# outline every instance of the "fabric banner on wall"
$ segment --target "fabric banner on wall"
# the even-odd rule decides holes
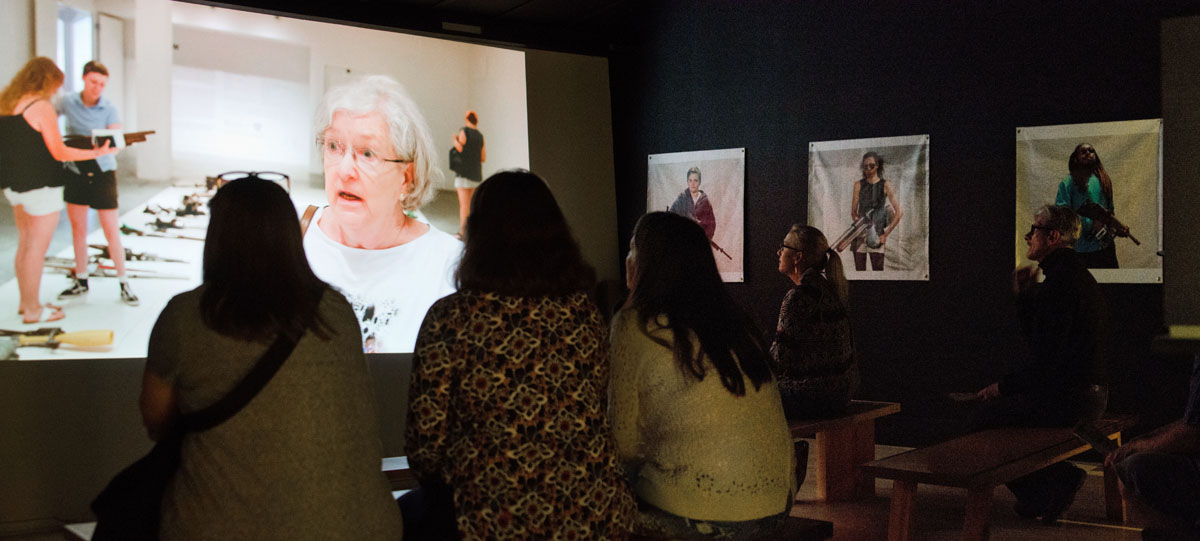
[[[906,136],[821,142],[812,142],[809,149],[808,224],[821,230],[842,259],[848,280],[929,280],[928,231],[929,144],[929,135]]]
[[[726,149],[648,155],[647,211],[669,211],[692,218],[700,224],[709,238],[718,270],[725,282],[743,282],[743,244],[745,148]]]
[[[1162,261],[1158,253],[1162,248],[1162,228],[1161,119],[1016,128],[1016,180],[1015,261],[1018,266],[1031,264],[1025,257],[1027,245],[1024,237],[1032,225],[1033,213],[1044,204],[1069,205],[1080,213],[1082,229],[1075,249],[1084,256],[1098,282],[1160,283],[1162,279]],[[1128,227],[1128,236],[1122,236],[1123,226]],[[1117,219],[1115,224],[1107,216]]]

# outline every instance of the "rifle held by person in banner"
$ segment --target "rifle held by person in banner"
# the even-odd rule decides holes
[[[1078,210],[1078,214],[1083,217],[1090,219],[1101,224],[1103,228],[1095,237],[1102,238],[1107,235],[1111,235],[1114,237],[1127,237],[1138,246],[1140,246],[1140,241],[1130,233],[1130,229],[1116,218],[1113,213],[1093,202],[1089,202],[1082,205]]]

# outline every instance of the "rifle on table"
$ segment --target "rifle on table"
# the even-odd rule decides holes
[[[1102,224],[1103,228],[1100,234],[1095,235],[1098,239],[1110,234],[1114,237],[1126,237],[1135,243],[1135,245],[1140,246],[1140,242],[1130,232],[1129,227],[1126,226],[1116,218],[1113,213],[1093,202],[1089,202],[1082,205],[1077,212],[1081,216]]]
[[[113,330],[97,330],[66,332],[60,327],[45,327],[30,331],[5,330],[0,328],[0,336],[15,337],[18,347],[43,347],[55,349],[64,344],[82,347],[94,347],[107,346],[113,344]]]
[[[144,236],[174,239],[179,239],[194,240],[203,242],[205,239],[202,237],[197,237],[175,234],[165,234],[161,232],[147,232],[122,224],[120,228],[121,233],[128,235],[139,236]]]
[[[83,149],[90,149],[97,148],[93,140],[93,136],[87,135],[68,135],[64,137],[64,143],[69,147]],[[143,142],[147,140],[147,136],[156,132],[153,129],[148,131],[132,132],[127,132],[123,134],[124,138],[124,146],[128,146],[139,142]]]
[[[143,252],[135,252],[129,248],[124,248],[125,261],[154,261],[178,263],[189,263],[184,260],[162,257],[157,255]],[[99,258],[112,260],[110,250],[108,245],[100,244],[88,244],[89,247],[101,251],[98,255]]]
[[[118,277],[117,270],[114,264],[101,262],[99,255],[93,255],[88,258],[88,277],[107,278]],[[136,278],[189,279],[187,275],[162,272],[154,270],[133,268],[126,266],[127,277]],[[67,258],[48,256],[44,258],[44,268],[66,271],[68,276],[73,276],[75,265],[74,258]]]

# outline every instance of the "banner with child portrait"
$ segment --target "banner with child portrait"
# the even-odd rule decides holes
[[[701,226],[710,241],[717,269],[725,282],[744,282],[743,261],[743,248],[745,148],[654,154],[648,156],[647,211],[668,211],[692,218]]]

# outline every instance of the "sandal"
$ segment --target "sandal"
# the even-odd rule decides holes
[[[53,305],[47,304],[42,306],[38,317],[32,320],[24,317],[22,319],[23,324],[33,324],[46,323],[60,320],[66,317],[61,307]],[[23,311],[20,312],[24,315]]]

